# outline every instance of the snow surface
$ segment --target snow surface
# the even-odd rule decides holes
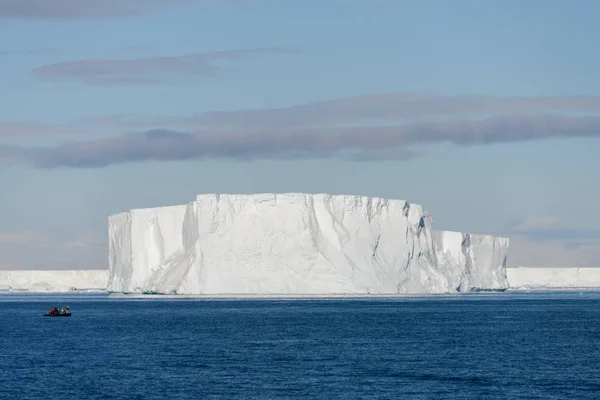
[[[24,291],[31,292],[45,292],[49,293],[79,291],[98,291],[105,290],[108,282],[109,270],[0,270],[0,292]]]
[[[542,267],[520,267],[516,268],[507,268],[507,275],[511,289],[556,289],[579,288],[600,288],[600,268],[588,268],[570,267],[560,268],[556,267],[552,268]]]
[[[369,294],[412,294],[466,292],[476,290],[505,290],[508,286],[505,272],[508,238],[432,230],[431,219],[420,205],[401,200],[349,195],[287,193],[283,194],[203,194],[186,205],[133,210],[109,216],[109,291],[130,293],[276,295]]]

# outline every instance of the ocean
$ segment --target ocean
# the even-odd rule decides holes
[[[104,295],[0,295],[0,399],[395,399],[600,399],[600,292],[578,292],[480,294],[448,296],[340,299],[272,299],[114,298]],[[68,304],[74,316],[68,318],[41,317],[51,306]]]

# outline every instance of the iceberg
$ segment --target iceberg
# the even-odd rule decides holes
[[[507,268],[507,278],[509,281],[511,289],[570,289],[593,288],[600,288],[600,268],[584,267],[518,267],[516,268]]]
[[[55,293],[81,291],[87,292],[94,291],[105,291],[107,285],[109,274],[109,269],[104,270],[0,270],[0,292],[23,292],[46,293]]]
[[[190,203],[183,205],[132,210],[112,215],[108,219],[109,251],[109,273],[107,291],[115,293],[149,293],[205,295],[266,295],[411,294],[450,293],[508,289],[506,266],[509,239],[502,237],[433,230],[431,218],[420,205],[401,200],[352,195],[284,193],[280,194],[202,194]]]

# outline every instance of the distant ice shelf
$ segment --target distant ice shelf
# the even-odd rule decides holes
[[[286,193],[282,194],[199,194],[196,200],[184,205],[133,210],[109,216],[109,266],[108,291],[116,293],[143,293],[221,295],[432,294],[508,289],[506,266],[509,240],[503,237],[433,230],[431,218],[420,205],[401,200],[349,195]]]
[[[559,267],[519,267],[517,268],[507,268],[507,275],[511,289],[566,289],[589,288],[600,288],[600,268]]]
[[[0,270],[0,293],[5,292],[18,292],[51,293],[105,291],[107,285],[109,273],[108,269],[104,270]]]

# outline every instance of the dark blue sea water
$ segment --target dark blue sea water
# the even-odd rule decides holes
[[[457,399],[600,399],[600,292],[577,293],[475,295],[420,298],[343,300],[295,300],[111,299],[107,297],[83,295],[59,296],[0,295],[0,398],[17,399]],[[41,314],[56,305],[70,304],[72,318],[44,318]]]

